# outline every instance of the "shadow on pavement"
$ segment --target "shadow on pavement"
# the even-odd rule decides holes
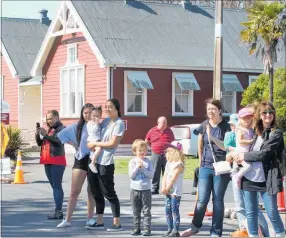
[[[86,222],[86,212],[85,201],[79,200],[78,205],[74,214],[71,227],[67,228],[56,228],[56,225],[60,223],[60,220],[48,220],[47,217],[53,211],[54,203],[53,199],[41,199],[33,200],[33,196],[31,193],[31,199],[19,199],[11,201],[2,201],[2,236],[6,237],[85,237],[133,237],[129,234],[133,228],[132,212],[129,199],[120,199],[122,213],[121,220],[123,231],[116,233],[110,233],[105,230],[111,225],[113,220],[108,201],[106,203],[106,214],[104,215],[105,229],[103,230],[88,230],[84,227]],[[164,205],[162,196],[157,198],[153,198],[153,206],[162,207],[162,213],[155,215],[154,213],[152,220],[152,225],[153,237],[160,237],[165,233],[167,228],[163,213]],[[209,227],[203,225],[200,237],[204,234],[208,233]],[[183,230],[189,228],[189,224],[183,223],[182,222],[180,230]],[[228,234],[232,230],[225,229],[223,234]],[[66,206],[62,209],[66,212]],[[67,204],[66,200],[63,204]]]

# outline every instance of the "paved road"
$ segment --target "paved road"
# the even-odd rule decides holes
[[[24,161],[24,176],[28,184],[22,185],[2,184],[2,218],[2,222],[1,231],[2,237],[72,237],[92,237],[96,236],[101,237],[131,237],[130,232],[132,229],[132,213],[129,196],[129,178],[125,175],[115,175],[116,188],[121,204],[121,222],[124,230],[119,233],[109,233],[104,230],[100,231],[91,231],[84,228],[86,220],[86,200],[87,196],[86,189],[86,183],[84,186],[78,202],[77,207],[72,220],[72,227],[61,229],[55,227],[59,222],[45,219],[54,209],[51,189],[48,183],[42,166],[38,164],[38,158],[34,157]],[[166,229],[166,224],[164,214],[164,196],[160,195],[153,196],[152,219],[153,235],[159,237],[165,233]],[[192,211],[194,207],[195,196],[190,195],[192,180],[184,180],[184,187],[185,192],[181,204],[181,230],[188,228],[191,220],[187,215],[187,212]],[[65,194],[64,210],[65,210],[70,188],[71,173],[73,157],[69,155],[68,160],[68,165],[64,175],[63,185]],[[237,228],[236,220],[224,219],[224,236],[228,236],[230,232]],[[201,237],[205,236],[208,237],[211,220],[206,218],[202,229],[198,236]],[[234,207],[230,184],[225,197],[226,207]],[[105,223],[108,227],[112,222],[112,215],[108,201],[105,213]]]

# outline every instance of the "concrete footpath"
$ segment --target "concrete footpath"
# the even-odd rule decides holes
[[[79,198],[72,222],[72,226],[68,228],[56,228],[56,225],[61,221],[47,220],[47,216],[54,210],[54,204],[51,189],[46,177],[43,166],[38,164],[39,160],[36,153],[33,157],[24,160],[24,176],[25,180],[28,184],[19,185],[7,184],[2,184],[1,189],[2,204],[1,217],[1,236],[5,237],[96,237],[132,237],[130,233],[132,229],[132,211],[129,196],[129,179],[127,175],[115,175],[116,190],[121,204],[121,222],[123,230],[117,233],[110,233],[105,230],[95,231],[85,229],[86,215],[87,184],[85,183]],[[152,197],[152,232],[154,237],[161,237],[165,232],[167,228],[164,213],[164,195],[156,195]],[[180,230],[188,229],[192,218],[186,216],[188,212],[193,211],[195,203],[195,197],[190,194],[192,187],[192,180],[184,180],[184,195],[181,202],[180,213],[181,211],[181,225]],[[71,173],[73,162],[73,157],[68,155],[68,164],[64,176],[63,185],[65,196],[64,206],[63,210],[65,211],[70,190],[71,178]],[[226,237],[233,231],[237,229],[237,224],[236,220],[224,219],[224,231],[223,236]],[[225,196],[225,206],[230,209],[235,207],[232,194],[231,185],[230,183]],[[209,231],[211,223],[211,218],[205,218],[203,227],[197,237],[209,237]],[[112,214],[107,200],[104,218],[105,226],[108,227],[112,224]],[[212,209],[212,203],[210,202],[209,208]],[[285,214],[283,217],[285,224]]]

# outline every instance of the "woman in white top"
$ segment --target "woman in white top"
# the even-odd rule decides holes
[[[96,142],[92,141],[87,144],[90,149],[97,147],[101,147],[101,152],[97,159],[97,164],[96,164],[98,173],[94,173],[89,170],[88,173],[88,181],[90,185],[90,188],[95,200],[96,204],[97,222],[91,227],[90,225],[89,229],[104,229],[103,217],[105,206],[105,198],[109,201],[111,208],[113,216],[113,224],[107,231],[121,231],[120,216],[120,204],[115,190],[114,177],[114,161],[113,157],[115,153],[119,143],[123,137],[124,131],[124,124],[120,117],[120,105],[117,99],[112,98],[106,101],[105,108],[106,117],[101,124],[102,131],[101,132],[101,142]]]
[[[166,151],[166,155],[167,163],[166,165],[162,183],[162,193],[166,195],[165,204],[165,208],[166,218],[168,226],[168,230],[165,236],[172,237],[179,237],[180,235],[178,231],[180,224],[180,214],[179,209],[182,193],[183,183],[184,161],[185,157],[182,151],[182,146],[179,142],[173,141],[168,147]]]

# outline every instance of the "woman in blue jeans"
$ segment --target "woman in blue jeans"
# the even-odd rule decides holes
[[[61,142],[57,137],[57,135],[64,127],[59,119],[59,113],[55,110],[49,110],[46,115],[46,123],[48,128],[47,132],[44,128],[42,128],[37,124],[36,139],[38,146],[41,146],[40,164],[44,164],[45,168],[45,172],[51,186],[53,190],[53,194],[55,205],[55,210],[47,219],[62,219],[63,217],[62,206],[63,202],[64,194],[62,187],[62,180],[66,164],[65,152],[64,147]]]
[[[199,156],[200,164],[198,188],[198,199],[196,205],[193,219],[191,224],[191,228],[184,231],[181,235],[183,237],[188,237],[197,234],[202,226],[203,218],[204,218],[208,202],[209,202],[211,193],[213,197],[213,215],[212,224],[210,232],[211,237],[219,237],[222,235],[224,214],[224,197],[230,178],[230,174],[225,174],[216,176],[213,166],[214,162],[210,147],[211,145],[217,160],[225,160],[226,154],[223,144],[225,133],[230,130],[230,125],[221,118],[222,110],[222,105],[219,100],[211,99],[207,99],[206,105],[208,120],[204,121],[200,129],[198,154]],[[210,138],[213,137],[217,138],[221,143],[216,144],[212,141],[209,145],[208,133],[210,134]],[[209,129],[207,134],[207,128]]]
[[[248,162],[252,164],[252,169],[247,173],[244,176],[241,183],[243,191],[249,235],[251,237],[258,236],[258,204],[257,195],[259,192],[263,200],[266,211],[274,229],[276,237],[285,237],[285,229],[277,207],[277,193],[283,190],[282,177],[280,167],[281,154],[284,147],[283,135],[282,131],[276,129],[276,115],[274,106],[268,102],[263,102],[258,105],[256,113],[256,123],[255,127],[257,136],[256,137],[253,144],[250,149],[250,152],[243,153],[239,153],[236,159],[237,163],[244,161]]]

